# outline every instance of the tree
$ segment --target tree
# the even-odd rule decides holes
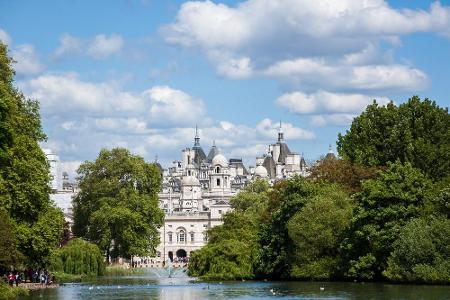
[[[54,252],[51,268],[52,271],[62,271],[68,274],[80,274],[97,276],[98,275],[103,275],[105,271],[105,267],[104,258],[100,250],[97,245],[90,243],[79,238],[70,240],[67,245],[62,248]]]
[[[0,207],[4,208],[13,222],[18,243],[18,249],[25,257],[27,264],[41,265],[46,263],[51,252],[58,244],[62,229],[63,219],[63,214],[58,212],[49,198],[49,167],[45,155],[38,144],[46,138],[41,126],[38,101],[26,99],[21,92],[13,86],[13,80],[14,72],[12,68],[13,61],[8,55],[6,46],[0,43]],[[47,227],[48,221],[52,226]]]
[[[367,167],[362,165],[354,164],[347,160],[339,159],[327,159],[325,158],[318,162],[316,165],[312,166],[308,179],[309,179],[315,182],[325,182],[338,184],[351,194],[361,191],[361,184],[363,180],[374,178],[377,172],[380,168],[376,167]]]
[[[17,249],[17,240],[15,236],[15,228],[7,212],[0,208],[0,237],[1,235],[0,244],[0,269],[8,269],[12,266],[16,266],[23,260],[23,256]]]
[[[353,120],[351,127],[344,135],[339,134],[337,143],[338,152],[343,159],[348,160],[352,163],[368,166],[385,166],[390,162],[394,162],[398,159],[402,162],[410,162],[412,166],[421,169],[423,173],[433,179],[438,180],[450,176],[450,129],[450,116],[447,109],[441,108],[434,102],[428,99],[422,100],[415,95],[405,103],[397,106],[391,102],[386,106],[380,106],[375,102],[367,107],[365,111]]]
[[[258,237],[260,246],[257,259],[258,272],[260,276],[268,276],[274,278],[289,278],[291,274],[292,261],[295,249],[294,244],[288,233],[287,224],[291,217],[297,213],[316,192],[316,188],[314,184],[299,176],[298,176],[276,183],[270,192],[267,208],[262,214],[262,223],[259,230]]]
[[[380,173],[376,179],[366,180],[362,186],[362,191],[355,196],[357,204],[349,236],[342,244],[348,256],[348,277],[359,278],[366,280],[381,279],[381,275],[387,266],[387,259],[392,251],[394,242],[398,239],[401,229],[409,220],[420,216],[431,197],[430,193],[431,183],[418,169],[413,168],[410,163],[403,164],[399,160],[395,163],[389,163],[386,171]]]
[[[108,258],[123,257],[128,258],[132,255],[143,256],[154,254],[155,248],[159,243],[159,236],[158,229],[163,223],[164,214],[159,208],[158,193],[161,187],[159,170],[154,164],[146,163],[141,157],[130,154],[128,150],[121,148],[115,148],[111,150],[102,149],[95,161],[83,163],[78,170],[80,191],[73,201],[74,224],[73,229],[75,235],[86,239],[98,245]]]
[[[353,209],[352,201],[345,192],[335,185],[323,184],[318,189],[318,193],[309,200],[302,209],[297,212],[288,222],[287,226],[289,235],[295,246],[295,251],[292,257],[293,263],[291,275],[292,278],[321,280],[334,279],[342,277],[341,262],[341,250],[339,246],[343,239],[345,231],[350,227]]]
[[[383,274],[389,279],[394,281],[407,282],[442,283],[450,283],[450,220],[446,218],[427,217],[423,218],[413,219],[406,224],[402,229],[397,240],[394,245],[394,249],[388,261],[388,268]]]
[[[232,280],[246,278],[250,279],[255,277],[255,271],[256,257],[259,246],[257,238],[261,214],[265,210],[268,199],[267,194],[269,187],[265,180],[260,179],[253,182],[238,193],[231,201],[231,206],[234,210],[227,213],[224,217],[224,224],[213,228],[208,231],[208,242],[206,246],[201,249],[196,251],[191,254],[189,266],[189,274],[193,276],[210,279]]]

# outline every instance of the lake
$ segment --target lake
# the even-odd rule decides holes
[[[385,299],[450,299],[450,286],[399,285],[375,283],[309,282],[264,282],[256,281],[234,282],[219,282],[209,283],[199,282],[192,278],[188,277],[182,272],[175,273],[173,278],[168,278],[163,270],[148,269],[133,275],[100,277],[94,280],[81,283],[67,284],[63,285],[58,288],[34,291],[27,297],[21,299],[47,299],[52,300],[83,299],[103,299],[107,300],[126,299],[171,299],[180,300],[203,299],[325,299],[362,299],[366,300]]]

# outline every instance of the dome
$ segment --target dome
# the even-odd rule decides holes
[[[200,184],[199,180],[196,177],[192,176],[184,176],[181,182],[182,185],[185,186],[199,186]]]
[[[264,178],[268,176],[268,172],[266,168],[261,165],[257,166],[259,167],[256,167],[254,172],[255,176],[263,177]]]
[[[212,160],[212,165],[214,166],[219,165],[223,167],[227,167],[228,166],[228,162],[226,158],[221,154],[217,154]]]

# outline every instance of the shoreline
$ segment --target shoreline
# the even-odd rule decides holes
[[[60,286],[61,285],[56,283],[50,284],[32,283],[22,283],[18,286],[16,287],[15,285],[11,288],[21,288],[25,289],[29,291],[39,290],[44,289],[51,289],[56,288]]]

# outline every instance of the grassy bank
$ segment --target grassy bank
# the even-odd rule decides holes
[[[119,266],[109,266],[111,267],[106,267],[105,274],[107,276],[123,276],[137,274],[144,273],[146,269],[126,268]]]
[[[55,283],[61,284],[60,283],[76,282],[80,282],[86,279],[95,277],[96,276],[92,276],[83,274],[69,274],[62,272],[52,272],[55,278]]]
[[[24,288],[20,287],[11,287],[8,285],[2,282],[1,284],[0,282],[0,300],[13,299],[15,299],[20,296],[27,296],[28,294],[28,290]]]

